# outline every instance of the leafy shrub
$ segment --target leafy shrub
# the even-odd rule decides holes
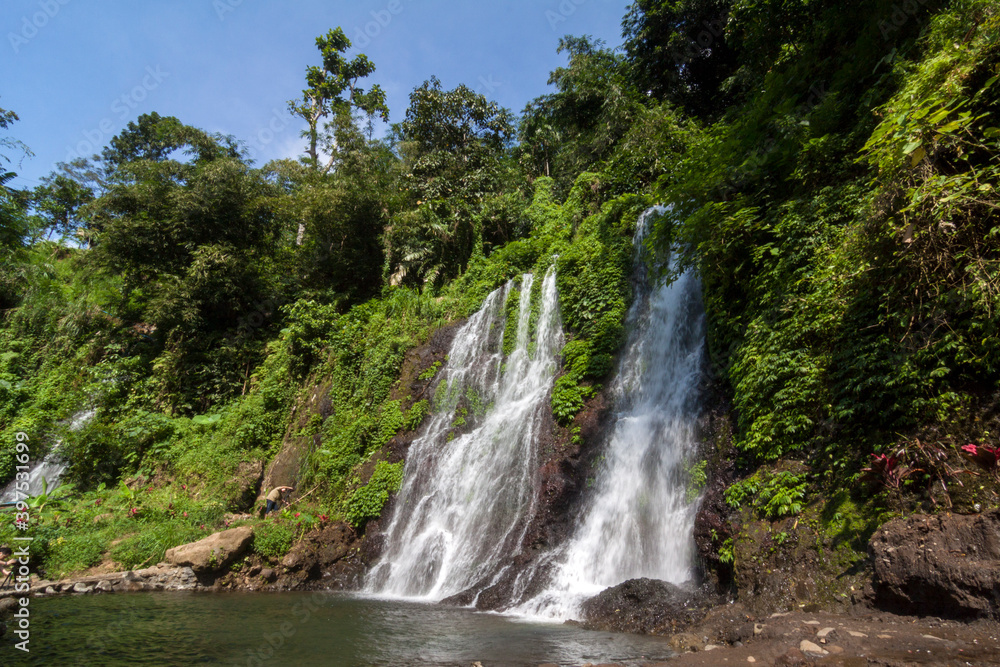
[[[379,517],[385,504],[388,500],[390,495],[398,490],[402,483],[403,461],[391,465],[384,461],[379,461],[372,476],[367,485],[356,490],[347,503],[345,515],[347,521],[357,528],[361,527],[370,519]]]
[[[276,560],[284,556],[292,546],[294,535],[293,528],[278,520],[269,520],[257,524],[254,528],[254,536],[253,547],[256,552],[269,560]]]
[[[762,517],[773,520],[798,514],[803,510],[808,485],[805,474],[794,474],[788,471],[772,472],[760,472],[727,488],[724,494],[725,501],[736,510],[747,504]]]

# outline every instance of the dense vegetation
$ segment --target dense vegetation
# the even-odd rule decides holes
[[[393,393],[407,352],[444,324],[472,313],[492,289],[523,272],[557,264],[563,323],[571,334],[551,402],[557,422],[567,427],[613,368],[630,296],[631,235],[638,213],[656,201],[670,207],[649,238],[651,246],[672,247],[703,279],[712,370],[736,422],[731,443],[746,472],[779,459],[809,460],[809,473],[756,473],[726,495],[735,509],[763,487],[762,516],[795,515],[813,491],[853,488],[871,508],[908,500],[938,502],[932,484],[964,491],[945,503],[993,504],[1000,394],[1000,236],[996,213],[1000,202],[1000,10],[989,0],[914,1],[637,0],[623,21],[625,46],[620,52],[584,36],[561,40],[568,63],[551,74],[552,92],[529,103],[519,117],[462,85],[448,92],[434,77],[413,90],[404,120],[378,141],[367,130],[388,112],[381,89],[360,87],[375,68],[338,29],[318,38],[321,65],[308,67],[303,97],[288,106],[310,124],[302,159],[255,166],[237,138],[209,134],[159,114],[142,115],[96,156],[62,165],[34,191],[14,191],[0,175],[0,482],[13,476],[15,432],[29,433],[34,458],[60,440],[78,497],[42,516],[46,567],[57,573],[87,567],[107,556],[125,567],[152,561],[166,548],[224,524],[227,512],[248,509],[240,475],[273,457],[287,437],[316,437],[300,481],[313,489],[308,513],[262,530],[257,551],[276,556],[313,523],[341,516],[360,528],[399,485],[400,465],[374,459],[395,433],[417,427],[430,406]],[[318,386],[330,393],[327,408],[293,429],[293,413]],[[0,142],[4,163],[28,148],[5,135]],[[16,132],[16,114],[0,109],[0,131]],[[90,408],[93,419],[70,421]]]

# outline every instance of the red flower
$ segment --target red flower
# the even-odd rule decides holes
[[[297,518],[300,516],[300,513],[296,512],[298,513],[295,513],[294,517]]]
[[[185,511],[184,510],[183,515],[185,518],[188,517],[188,513]]]

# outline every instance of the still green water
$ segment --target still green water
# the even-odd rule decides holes
[[[468,610],[395,601],[359,599],[333,593],[245,593],[223,594],[191,593],[139,593],[51,598],[31,601],[30,654],[16,650],[10,634],[0,640],[0,665],[103,665],[220,665],[243,666],[466,665],[479,661],[486,667],[494,665],[580,664],[630,659],[665,659],[673,654],[663,639],[587,631],[570,626],[530,623]]]

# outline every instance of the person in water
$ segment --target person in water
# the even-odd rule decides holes
[[[288,501],[285,498],[285,493],[293,490],[293,487],[289,486],[278,486],[271,490],[266,499],[265,515],[272,511],[277,510],[282,502],[287,505]]]

